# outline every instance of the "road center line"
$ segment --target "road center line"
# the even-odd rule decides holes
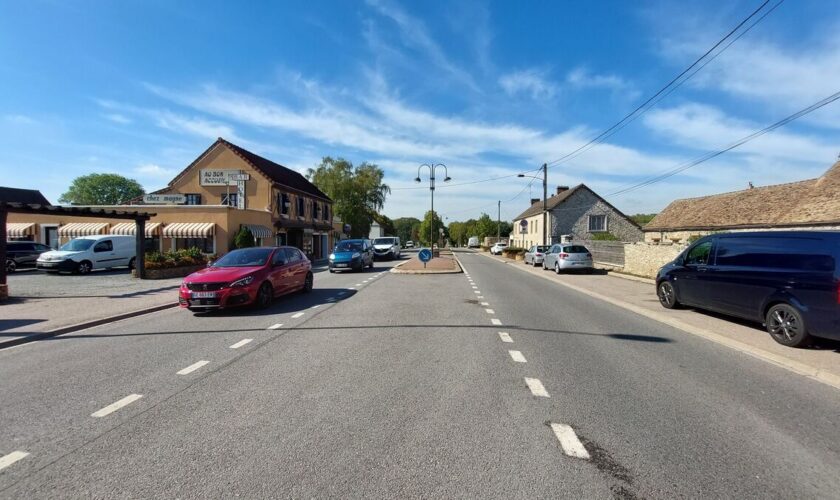
[[[520,351],[516,350],[510,350],[508,351],[513,361],[521,363],[525,363],[527,362],[524,356]]]
[[[302,312],[298,312],[291,316],[292,319],[296,319],[301,317],[305,314]]]
[[[0,458],[0,470],[1,470],[24,458],[30,454],[27,452],[19,451],[15,451]]]
[[[275,330],[280,328],[284,325],[280,323],[278,323],[273,325],[272,325],[267,328],[269,330]]]
[[[97,418],[106,416],[139,399],[142,398],[142,395],[136,394],[132,394],[125,397],[91,414],[92,417],[97,417]]]
[[[253,339],[244,339],[240,341],[228,347],[231,349],[237,349],[253,341]]]
[[[489,314],[495,314],[495,311],[492,309],[488,309],[490,308],[484,310]]]
[[[509,343],[513,343],[513,340],[507,332],[498,332],[498,334],[500,338],[503,342]]]
[[[543,397],[549,398],[550,396],[547,392],[542,383],[539,379],[525,377],[525,381],[530,390],[534,396]]]
[[[590,456],[586,449],[577,436],[573,429],[569,426],[565,424],[555,423],[551,423],[551,427],[561,446],[565,454],[568,456],[589,460]]]
[[[177,375],[186,375],[191,373],[195,371],[209,363],[209,361],[205,360],[201,360],[177,372]]]
[[[502,323],[499,319],[495,318],[492,318],[491,321],[492,324],[495,325],[502,325]]]

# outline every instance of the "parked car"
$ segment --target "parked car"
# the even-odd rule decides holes
[[[491,254],[495,255],[499,255],[503,253],[504,249],[508,247],[507,243],[497,242],[491,247],[490,252]]]
[[[576,270],[587,272],[592,272],[594,268],[592,256],[588,249],[582,245],[560,244],[554,244],[545,254],[543,260],[543,269],[553,269],[558,275],[563,271]]]
[[[27,241],[10,241],[6,243],[6,273],[13,273],[16,269],[26,267],[36,267],[36,261],[41,254],[52,249],[46,245]]]
[[[479,248],[480,246],[480,242],[478,236],[474,236],[469,238],[468,243],[468,248]]]
[[[524,255],[524,264],[531,264],[535,266],[541,265],[543,262],[544,256],[550,247],[546,245],[533,245]]]
[[[329,256],[329,271],[332,273],[338,270],[361,270],[366,267],[373,268],[374,266],[373,248],[369,240],[361,239],[350,239],[340,241],[336,246],[333,252]]]
[[[190,310],[211,310],[252,304],[260,308],[268,307],[275,297],[298,291],[310,292],[313,288],[314,280],[310,261],[295,247],[253,247],[234,250],[226,254],[203,269],[191,274],[184,278],[179,291],[179,305]]]
[[[381,237],[373,240],[374,256],[376,258],[380,258],[395,259],[401,257],[401,252],[400,239],[397,237]]]
[[[405,248],[414,248],[414,243],[412,240],[408,240],[405,245]]]
[[[672,262],[661,268],[656,279],[657,294],[661,304],[668,309],[683,305],[706,309],[762,323],[772,338],[781,344],[793,347],[806,346],[815,336],[840,340],[840,232],[802,231],[780,231],[776,232],[747,232],[711,235],[698,240]]]
[[[36,261],[36,268],[50,272],[76,272],[80,274],[86,274],[95,269],[107,269],[117,267],[126,266],[130,269],[134,267],[136,251],[136,241],[134,236],[104,235],[93,235],[72,239],[57,250],[49,251],[41,254]]]

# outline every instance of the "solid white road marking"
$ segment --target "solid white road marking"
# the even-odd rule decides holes
[[[492,309],[488,309],[490,308],[484,310],[489,314],[495,314],[495,311]]]
[[[586,449],[577,436],[573,429],[569,426],[565,424],[555,423],[551,423],[551,427],[555,435],[559,441],[564,452],[568,456],[584,459],[590,459],[590,456]]]
[[[271,330],[275,330],[280,328],[284,325],[279,323],[270,326],[266,329]]]
[[[231,349],[237,349],[253,341],[253,339],[244,339],[240,341],[228,347]]]
[[[513,343],[513,341],[509,334],[506,332],[498,332],[498,334],[502,341],[508,343]]]
[[[544,397],[548,398],[550,396],[545,389],[542,383],[539,379],[531,378],[526,377],[525,380],[527,385],[531,391],[534,396]]]
[[[177,372],[178,375],[186,375],[195,371],[209,363],[209,361],[205,360],[201,360]]]
[[[502,323],[499,319],[495,318],[492,318],[491,321],[492,324],[495,325],[502,325]]]
[[[114,403],[103,408],[91,414],[92,417],[103,417],[118,410],[123,407],[143,397],[142,395],[136,394],[131,394]]]
[[[303,312],[299,312],[291,316],[292,319],[296,319],[301,317],[305,314]]]
[[[30,454],[22,451],[15,451],[0,458],[0,470],[1,470],[24,458]]]
[[[520,351],[516,350],[510,350],[508,351],[512,359],[516,362],[525,363],[527,362],[524,356]]]

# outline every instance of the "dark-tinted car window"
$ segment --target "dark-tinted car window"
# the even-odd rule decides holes
[[[286,262],[286,256],[284,251],[285,250],[281,248],[276,251],[272,257],[272,265],[284,265]]]
[[[554,245],[550,248],[549,253],[559,253],[560,249],[560,246],[558,245]]]
[[[52,250],[49,246],[42,244],[35,244],[35,250],[41,252],[46,252]]]
[[[289,263],[300,262],[301,258],[300,252],[296,249],[292,248],[286,248],[285,250],[287,259]]]
[[[570,246],[566,246],[563,251],[567,253],[588,253],[588,250],[583,246],[577,245],[574,245]]]
[[[687,255],[684,264],[687,265],[704,265],[708,264],[710,252],[712,247],[712,241],[708,241],[697,245],[690,250]]]
[[[822,240],[807,238],[798,238],[746,237],[744,238],[719,238],[718,243],[718,248],[716,252],[716,265],[721,266],[762,267],[760,268],[814,271],[833,271],[835,264],[834,258],[825,246]]]
[[[101,252],[112,251],[113,249],[113,245],[111,240],[106,240],[97,243],[94,248],[94,252]]]

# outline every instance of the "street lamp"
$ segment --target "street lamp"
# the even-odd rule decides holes
[[[547,245],[547,234],[546,230],[547,222],[547,164],[544,163],[540,168],[543,172],[542,178],[543,184],[543,217],[542,240],[542,245],[545,246]],[[530,177],[535,179],[539,179],[539,177],[533,176],[527,176],[524,174],[518,174],[518,177]]]
[[[430,245],[434,250],[434,227],[435,223],[434,216],[434,201],[435,179],[435,172],[438,167],[444,168],[445,174],[444,182],[448,182],[452,179],[448,175],[448,168],[443,164],[423,164],[418,167],[418,173],[415,182],[421,182],[420,171],[423,167],[427,167],[430,172],[431,209]]]

